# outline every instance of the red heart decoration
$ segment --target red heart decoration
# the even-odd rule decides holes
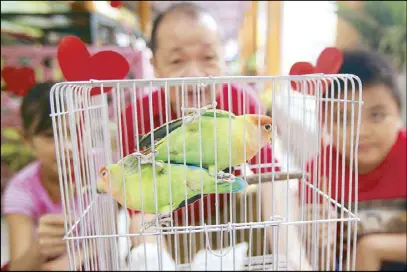
[[[298,62],[293,65],[290,70],[290,75],[301,75],[317,73],[332,74],[336,74],[340,69],[343,63],[343,53],[338,49],[334,47],[328,47],[323,50],[317,59],[315,68],[311,63],[305,62]],[[302,91],[302,84],[291,81],[291,85],[293,89],[298,91]],[[315,93],[314,82],[306,82],[309,88],[310,94],[314,95]],[[321,81],[322,85],[322,92],[325,92],[330,83],[329,81]]]
[[[312,64],[308,62],[297,62],[291,67],[290,71],[290,75],[298,75],[309,74],[314,72],[314,68]]]
[[[290,75],[300,75],[311,74],[315,73],[315,71],[314,67],[311,63],[307,62],[296,62],[298,63],[294,63],[290,70]],[[303,84],[301,81],[291,81],[291,87],[295,90],[302,90]],[[306,89],[310,90],[310,84],[313,82],[307,82],[308,88]]]
[[[118,8],[122,6],[122,1],[110,1],[110,3],[111,7],[116,8]]]
[[[62,72],[64,76],[67,80],[74,81],[72,80],[78,81],[87,80],[91,78],[91,73],[89,68],[89,64],[91,61],[91,56],[87,49],[86,45],[78,38],[74,36],[68,36],[63,38],[60,42],[58,46],[57,55],[58,62]]]
[[[32,86],[36,84],[35,74],[33,69],[30,67],[24,67],[18,68],[7,66],[2,69],[2,76],[7,86],[7,90],[19,96],[25,96],[28,92]]]
[[[100,80],[116,80],[125,78],[129,72],[130,66],[126,59],[118,53],[113,51],[100,51],[92,56],[89,52],[85,44],[76,36],[67,36],[62,39],[59,44],[57,54],[57,58],[62,72],[67,81],[87,81],[91,79]],[[91,90],[91,96],[101,94],[101,88],[96,87]],[[111,90],[111,88],[104,87],[102,91],[107,92]]]
[[[343,55],[342,51],[334,47],[328,47],[323,50],[317,60],[315,69],[316,73],[333,74],[337,74],[342,66],[343,62]],[[326,80],[322,80],[321,83],[322,92],[325,93],[328,88],[331,82],[332,81]]]
[[[339,49],[332,47],[328,47],[323,50],[317,60],[316,65],[316,69],[315,69],[317,73],[331,74],[335,74],[339,71],[342,66],[343,62],[343,53]]]

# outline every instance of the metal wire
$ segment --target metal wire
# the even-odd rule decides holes
[[[219,262],[218,270],[326,270],[340,269],[354,270],[358,220],[357,213],[357,156],[362,99],[362,87],[359,79],[352,75],[318,75],[301,76],[217,77],[157,79],[151,80],[117,80],[57,83],[51,90],[51,110],[62,200],[65,217],[65,234],[70,270],[168,270],[192,270],[197,265],[196,254],[203,250],[205,254],[202,270],[212,270]],[[202,115],[193,115],[189,121],[196,123],[199,137],[196,143],[196,153],[200,158],[197,167],[204,167],[203,158],[212,153],[215,169],[224,157],[230,172],[233,168],[249,186],[244,192],[219,195],[217,186],[213,195],[205,195],[202,171],[199,177],[199,202],[183,208],[181,213],[170,213],[170,226],[160,226],[159,216],[164,194],[169,195],[169,206],[177,206],[173,197],[177,190],[183,190],[184,202],[188,201],[187,167],[189,156],[185,153],[191,149],[187,142],[188,125],[183,122],[180,128],[183,136],[180,140],[184,173],[180,181],[174,180],[172,173],[173,141],[168,140],[165,152],[166,182],[156,175],[156,164],[152,164],[151,180],[146,180],[144,171],[139,160],[135,177],[137,195],[130,191],[128,182],[123,173],[121,186],[124,202],[120,204],[111,194],[97,194],[96,185],[99,171],[102,167],[122,160],[127,154],[140,150],[140,136],[149,132],[145,128],[154,128],[165,124],[164,130],[169,133],[171,119],[185,117],[184,107],[200,109],[213,103],[229,113],[222,134],[215,128],[224,121],[216,114],[212,121],[212,131],[207,131]],[[260,91],[271,85],[271,91],[267,94],[272,103],[270,114],[272,119],[271,161],[262,157],[263,147],[260,143],[262,126],[259,118],[254,128],[245,114],[265,115],[259,104],[251,105],[250,100],[261,101]],[[140,211],[154,205],[154,227],[133,232],[127,226],[137,223],[142,227],[147,220],[143,212],[130,219],[126,216],[119,222],[119,212],[128,208],[128,200],[140,199]],[[247,144],[252,134],[257,136],[256,163],[247,157]],[[330,139],[329,155],[320,156],[321,139]],[[333,144],[342,153],[348,152],[349,161],[340,160],[339,153],[332,157]],[[234,124],[233,115],[244,115],[241,132]],[[243,155],[238,152],[233,140],[241,134]],[[210,138],[215,150],[205,150],[202,143]],[[244,254],[237,250],[237,245],[247,242],[248,250]],[[240,155],[244,157],[242,165],[232,165],[234,159]],[[100,87],[101,95],[91,96],[91,89]],[[345,191],[345,175],[349,175],[349,190]],[[155,251],[145,245],[151,242],[155,238]],[[157,133],[152,131],[149,138],[153,144]],[[315,162],[311,172],[307,167],[309,161]],[[135,151],[129,148],[129,141],[134,142]],[[294,92],[291,83],[302,88]],[[156,162],[157,156],[154,152],[151,157],[152,162]],[[324,94],[322,86],[327,86],[328,97]],[[119,227],[123,225],[127,231],[119,233]],[[109,189],[114,187],[113,180],[109,180]],[[167,264],[167,256],[173,260],[173,264]],[[130,105],[130,115],[123,114]],[[348,142],[340,136],[350,135]],[[174,188],[174,181],[182,185]],[[133,127],[127,127],[131,119]],[[145,190],[151,184],[152,191]],[[213,203],[216,210],[210,210]],[[131,254],[141,247],[137,254]]]

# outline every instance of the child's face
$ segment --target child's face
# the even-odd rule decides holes
[[[56,158],[54,138],[51,131],[48,133],[44,133],[36,135],[31,138],[31,145],[32,149],[38,160],[40,160],[42,165],[46,170],[49,174],[57,176],[58,175],[58,171]]]
[[[58,182],[58,165],[56,155],[56,151],[54,138],[52,129],[49,130],[30,137],[29,142],[32,150],[41,164],[44,169],[49,176],[56,177],[56,182]],[[68,172],[68,154],[69,156],[69,162],[71,166],[71,171],[73,171],[72,162],[73,161],[72,152],[70,145],[70,139],[66,140],[64,136],[64,141],[67,145],[63,148],[63,152],[65,152],[66,166]],[[66,123],[66,127],[67,135],[69,130],[68,123]],[[62,156],[60,146],[60,156]]]
[[[398,106],[388,87],[382,84],[378,84],[362,88],[363,92],[362,96],[363,104],[361,114],[361,121],[359,138],[358,157],[359,172],[362,173],[371,171],[379,165],[385,158],[390,150],[396,139],[398,130],[401,124],[401,120]],[[347,103],[347,115],[345,121],[343,113],[345,109],[343,103],[339,106],[340,114],[340,119],[337,118],[338,103],[334,104],[333,125],[331,128],[331,119],[330,106],[328,106],[328,114],[325,119],[328,129],[328,133],[332,136],[333,144],[342,154],[343,142],[346,138],[346,157],[349,159],[350,154],[352,114],[352,108],[351,103]],[[356,135],[356,128],[359,108],[359,104],[355,104],[354,111],[354,119],[353,145],[355,145]],[[349,91],[347,100],[352,99]],[[356,91],[355,100],[360,96]],[[344,128],[346,125],[346,134],[344,134]],[[339,140],[339,146],[337,146],[337,140]]]
[[[156,76],[159,78],[172,78],[195,77],[218,76],[222,75],[224,62],[222,54],[222,49],[215,21],[206,15],[203,15],[198,18],[190,18],[184,15],[177,13],[172,14],[168,14],[163,20],[158,29],[157,36],[157,49],[152,60]],[[185,106],[196,106],[197,102],[197,94],[193,92],[192,88],[186,88],[184,93],[185,99]],[[173,106],[177,105],[181,106],[181,88],[170,88],[170,101]],[[200,93],[200,99],[202,104],[209,104],[211,97],[211,87],[203,89]]]

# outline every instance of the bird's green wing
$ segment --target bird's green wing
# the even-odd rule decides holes
[[[148,154],[150,152],[151,148],[151,133],[153,132],[148,132],[150,133],[144,135],[140,138],[139,139],[139,148],[140,150],[147,149],[143,151],[144,154]],[[167,136],[167,123],[153,130],[154,134],[153,137],[155,142]],[[176,129],[182,126],[182,118],[179,118],[168,122],[168,133],[170,133]]]
[[[197,194],[199,195],[196,195],[188,199],[187,200],[187,205],[193,204],[195,202],[201,199],[201,194]],[[185,200],[183,200],[177,207],[174,211],[182,208],[186,206],[185,204]],[[202,195],[205,196],[206,196],[206,194]]]
[[[166,136],[171,133],[175,130],[182,126],[183,123],[182,118],[179,118],[168,122],[168,133],[167,130],[167,124],[164,124],[157,128],[153,130],[154,134],[153,136],[155,145],[157,147],[164,142]],[[151,151],[151,132],[144,135],[139,139],[139,148],[143,154],[149,154]],[[215,109],[217,110],[209,110],[202,115],[202,117],[208,117],[213,118],[216,113],[216,118],[229,118],[234,119],[237,117],[232,113],[227,111],[221,110]]]
[[[209,110],[202,115],[204,117],[214,117],[216,112],[216,118],[228,118],[235,119],[236,117],[236,115],[234,113],[227,111],[217,109],[215,110]]]
[[[182,126],[182,118],[179,118],[168,122],[168,133],[167,130],[167,124],[164,124],[157,128],[153,130],[154,134],[154,141],[160,140],[164,138],[173,131]],[[236,118],[235,114],[232,113],[227,111],[221,110],[215,109],[217,110],[209,110],[202,115],[204,117],[214,117],[216,112],[216,117],[219,118],[230,118],[234,119]],[[140,137],[139,138],[139,144],[140,150],[144,149],[145,148],[150,149],[151,147],[151,134],[152,132],[149,133],[144,135]]]
[[[172,181],[173,201],[172,206],[174,211],[185,206],[185,201],[187,201],[187,205],[199,200],[199,196],[202,192],[201,191],[201,179],[200,172],[205,170],[200,170],[201,168],[195,166],[191,166],[180,164],[171,164],[171,177]],[[187,199],[185,199],[184,193],[181,194],[177,193],[174,194],[174,192],[183,192],[185,188],[186,185],[187,195]],[[186,177],[183,176],[186,174]],[[205,179],[202,181],[205,182]],[[184,172],[186,169],[186,173]]]

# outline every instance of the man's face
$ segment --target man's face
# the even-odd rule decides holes
[[[161,78],[205,77],[208,76],[220,76],[223,74],[224,64],[220,39],[217,30],[216,22],[212,18],[207,15],[203,14],[197,18],[190,17],[179,12],[174,12],[165,16],[159,26],[157,33],[157,48],[152,60],[155,71],[156,77]],[[197,88],[197,86],[191,86],[185,85],[184,90],[184,106],[197,106],[198,96],[198,89],[201,105],[210,103],[218,90],[211,90],[211,86],[204,88]],[[169,87],[170,102],[173,107],[180,108],[182,104],[182,90],[181,86],[175,87]]]
[[[382,84],[378,84],[363,88],[363,92],[362,97],[363,101],[358,152],[359,172],[363,173],[371,171],[379,165],[385,158],[390,150],[396,139],[398,130],[400,128],[401,120],[399,110],[397,104],[388,87]],[[345,108],[344,103],[335,102],[333,113],[333,125],[331,128],[331,106],[328,106],[328,115],[324,118],[328,128],[328,133],[332,135],[333,145],[336,146],[339,139],[338,151],[342,153],[344,142],[346,139],[346,157],[349,158],[351,150],[350,148],[352,132],[352,119],[353,121],[353,146],[355,146],[357,121],[359,108],[359,103],[355,104],[354,111],[354,118],[352,118],[352,108],[351,103],[347,103],[346,116],[346,120],[344,114]],[[355,101],[360,96],[357,91],[355,95]],[[338,107],[340,112],[340,118],[337,117]],[[352,99],[350,93],[348,93],[348,100]],[[346,134],[343,133],[346,126]]]

